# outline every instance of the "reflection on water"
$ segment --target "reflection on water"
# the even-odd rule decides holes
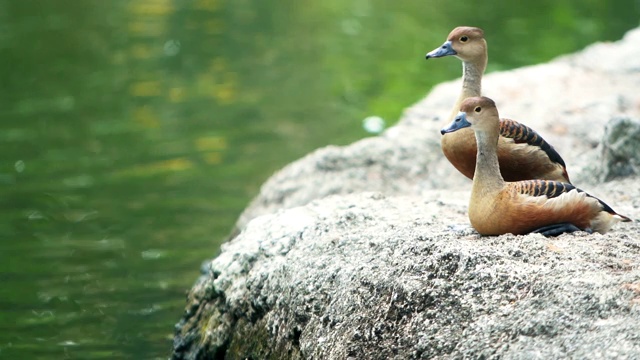
[[[459,63],[455,60],[424,64],[424,53],[441,43],[453,25],[467,24],[485,27],[491,48],[492,70],[543,61],[601,39],[616,39],[639,22],[626,1],[587,1],[576,7],[568,1],[541,1],[525,9],[504,0],[492,8],[467,9],[447,1],[330,1],[198,0],[22,1],[0,0],[0,74],[3,91],[0,100],[0,310],[0,354],[8,358],[166,358],[174,325],[182,312],[185,292],[195,279],[200,262],[214,254],[243,207],[271,172],[316,147],[351,142],[395,121],[403,108],[421,98],[433,84],[460,75]]]

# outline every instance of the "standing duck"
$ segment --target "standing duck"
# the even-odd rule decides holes
[[[450,125],[441,130],[446,134],[454,134],[461,131],[470,130],[474,133],[477,145],[477,152],[469,210],[469,218],[473,227],[482,235],[521,234],[537,232],[547,236],[555,236],[566,232],[581,231],[606,233],[616,221],[631,221],[628,217],[618,214],[604,202],[567,183],[548,180],[529,180],[513,182],[506,182],[501,175],[499,164],[500,119],[495,103],[487,97],[472,97],[463,101],[459,112]]]
[[[502,176],[507,181],[516,181],[534,179],[543,179],[570,183],[565,163],[561,157],[550,144],[531,128],[510,119],[500,119],[500,135],[497,152]],[[451,121],[458,111],[462,102],[469,97],[481,96],[481,80],[487,64],[487,46],[484,36],[483,30],[473,27],[457,27],[451,32],[443,45],[427,54],[425,59],[436,58],[453,55],[463,60],[463,80],[462,91],[447,121]],[[441,145],[444,154],[456,169],[469,178],[473,179],[475,166],[476,143],[472,129],[466,129],[455,133],[443,134]]]

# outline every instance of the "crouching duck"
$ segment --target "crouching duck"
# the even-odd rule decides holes
[[[532,179],[543,179],[570,183],[565,163],[556,150],[531,128],[510,119],[501,119],[499,125],[499,132],[500,136],[497,149],[501,174],[506,181],[516,181]],[[483,30],[473,27],[457,27],[449,35],[446,42],[438,48],[426,54],[426,59],[437,58],[452,55],[457,57],[463,61],[463,78],[462,91],[447,121],[451,121],[458,111],[462,102],[469,97],[481,96],[481,80],[487,64],[487,47]],[[445,156],[457,170],[469,178],[473,179],[475,167],[476,142],[472,129],[464,129],[457,132],[448,134],[444,133],[440,143]]]
[[[487,97],[471,97],[462,102],[460,111],[449,126],[442,129],[442,133],[451,134],[467,129],[474,132],[477,145],[477,152],[469,210],[469,218],[473,227],[482,235],[521,234],[537,232],[547,236],[555,236],[566,232],[581,231],[606,233],[616,221],[631,221],[628,217],[618,214],[604,202],[567,183],[548,180],[530,180],[506,183],[500,173],[498,153],[499,149],[500,119],[495,103]]]

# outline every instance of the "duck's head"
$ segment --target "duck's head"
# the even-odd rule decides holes
[[[484,59],[487,55],[487,45],[484,37],[484,33],[482,29],[475,27],[461,26],[452,30],[447,39],[441,46],[426,54],[426,59],[443,57],[452,55],[457,57],[463,61],[473,61],[477,59]]]
[[[486,97],[471,97],[463,101],[460,108],[460,112],[455,117],[451,124],[441,130],[442,135],[462,129],[467,127],[471,127],[477,131],[489,130],[499,125],[499,116],[497,108],[494,101]]]

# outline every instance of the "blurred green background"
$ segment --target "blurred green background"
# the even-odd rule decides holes
[[[270,174],[313,149],[329,144],[346,144],[367,136],[361,121],[368,116],[382,116],[390,126],[405,108],[423,97],[435,83],[460,76],[461,64],[453,58],[426,63],[423,55],[441,44],[452,27],[463,24],[484,27],[490,48],[490,71],[538,63],[598,41],[616,40],[639,23],[640,2],[627,0],[542,1],[521,3],[509,1],[341,0],[0,0],[0,237],[0,358],[165,359],[170,352],[173,327],[183,312],[186,291],[198,276],[201,261],[214,256],[243,208]]]

